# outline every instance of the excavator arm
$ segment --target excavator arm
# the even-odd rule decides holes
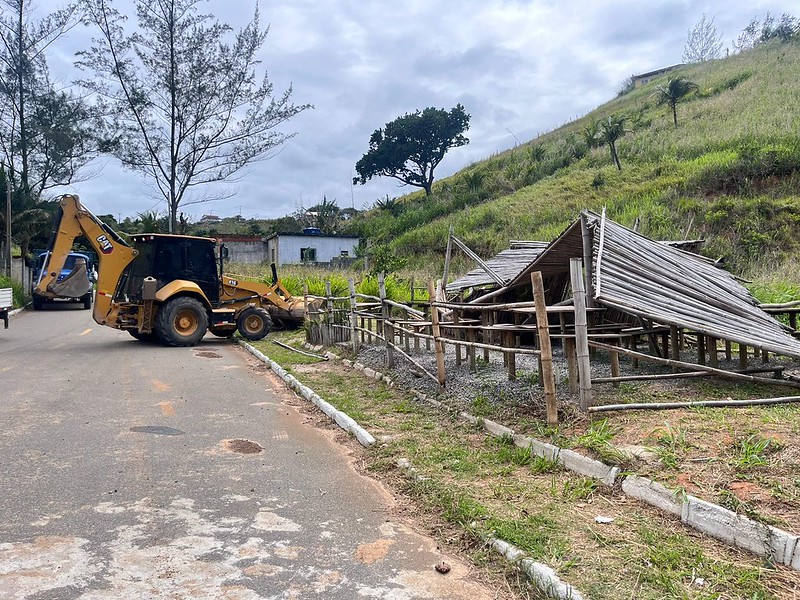
[[[58,276],[66,261],[76,238],[83,235],[96,252],[99,262],[97,284],[93,314],[94,321],[105,326],[112,317],[112,299],[117,285],[125,268],[135,259],[139,252],[124,241],[120,236],[83,206],[77,195],[64,195],[60,201],[60,206],[55,217],[45,262],[41,270],[41,275],[34,289],[35,293],[51,298],[79,296],[88,291],[87,284],[86,265],[78,264],[63,281],[58,281]]]

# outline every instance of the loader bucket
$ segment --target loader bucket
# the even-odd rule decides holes
[[[52,293],[59,297],[68,298],[77,298],[83,296],[92,289],[92,285],[88,277],[86,261],[82,260],[77,260],[75,266],[63,280],[57,282],[53,282],[48,286],[47,291]]]

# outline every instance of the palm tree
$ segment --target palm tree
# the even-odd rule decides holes
[[[672,111],[675,129],[678,127],[676,106],[679,100],[691,92],[698,88],[697,84],[682,77],[670,78],[666,86],[657,85],[657,90],[653,95],[657,95],[659,104],[668,104]]]
[[[618,170],[622,170],[616,147],[616,141],[620,138],[624,136],[627,131],[624,127],[625,121],[628,119],[623,115],[612,115],[600,121],[600,139],[609,146],[613,163],[617,166]]]

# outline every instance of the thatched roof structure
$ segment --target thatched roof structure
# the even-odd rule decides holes
[[[665,326],[669,325],[788,356],[800,357],[800,342],[789,334],[789,330],[758,307],[758,303],[734,277],[705,258],[650,239],[618,224],[587,211],[582,214],[589,234],[592,276],[588,290],[596,304]],[[509,290],[530,285],[530,273],[538,269],[546,279],[550,278],[550,287],[561,287],[561,291],[550,289],[551,297],[564,292],[568,281],[570,258],[584,258],[584,239],[580,220],[577,220],[506,286]]]
[[[494,257],[486,261],[486,265],[503,280],[506,285],[529,267],[533,262],[544,250],[548,246],[548,242],[532,241],[512,241],[509,249],[502,251]],[[479,267],[469,272],[446,286],[447,293],[454,293],[471,288],[487,286],[497,286],[497,283],[483,268]]]

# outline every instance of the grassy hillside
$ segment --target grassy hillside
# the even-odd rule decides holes
[[[706,238],[706,253],[716,258],[724,255],[731,271],[758,279],[780,278],[799,283],[800,275],[791,265],[800,251],[800,44],[772,42],[726,59],[685,66],[609,102],[584,117],[518,147],[475,164],[437,184],[432,199],[416,192],[357,217],[349,227],[375,244],[388,244],[396,253],[409,257],[411,266],[435,272],[442,263],[449,226],[477,252],[485,257],[507,247],[510,239],[553,240],[585,207],[599,211],[605,206],[610,217],[630,227],[638,217],[642,233],[660,239]],[[623,170],[612,165],[608,147],[589,147],[583,130],[593,122],[613,114],[625,114],[628,132],[617,144]],[[653,96],[656,86],[678,75],[697,83],[698,89],[678,103],[678,129],[674,127],[670,110]]]

